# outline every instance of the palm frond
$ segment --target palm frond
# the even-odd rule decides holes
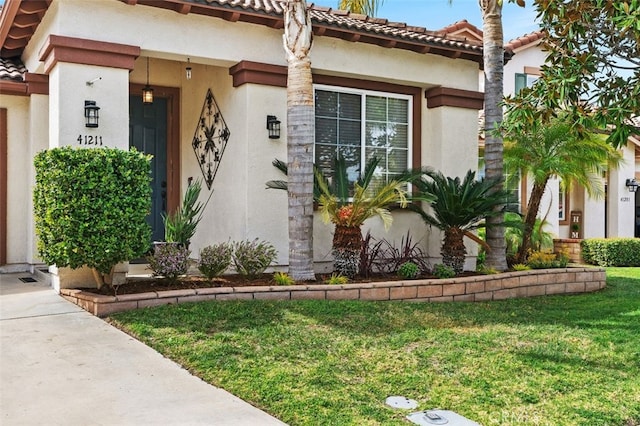
[[[288,182],[281,180],[272,180],[266,182],[266,187],[270,189],[288,190]]]
[[[366,188],[369,186],[377,168],[380,161],[380,158],[374,156],[369,160],[365,166],[364,172],[357,181],[358,184],[363,187]]]
[[[334,193],[342,203],[346,203],[349,198],[349,188],[350,186],[348,178],[346,161],[343,156],[338,154],[334,160]]]

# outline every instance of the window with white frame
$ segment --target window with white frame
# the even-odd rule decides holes
[[[411,121],[412,97],[405,95],[318,85],[315,89],[315,164],[328,176],[333,176],[334,157],[338,154],[346,160],[349,181],[355,182],[368,161],[374,156],[380,159],[374,179],[387,182],[411,166],[411,143],[412,125]]]

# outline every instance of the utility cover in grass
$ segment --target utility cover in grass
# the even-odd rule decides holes
[[[388,406],[399,409],[414,409],[418,407],[417,401],[403,396],[389,396],[385,402]]]
[[[446,410],[425,410],[427,411],[416,412],[407,416],[407,419],[416,424],[423,426],[439,425],[456,426],[481,426],[481,425],[462,416],[452,411]]]

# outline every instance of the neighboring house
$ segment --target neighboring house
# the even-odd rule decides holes
[[[282,178],[270,162],[275,158],[286,159],[286,59],[282,45],[283,25],[282,4],[272,0],[48,0],[34,1],[6,0],[0,18],[0,255],[1,270],[26,270],[38,264],[31,195],[34,182],[33,156],[39,151],[59,146],[137,148],[153,154],[153,210],[150,218],[156,239],[162,238],[161,212],[175,208],[191,177],[205,179],[203,200],[215,190],[191,246],[194,256],[206,245],[225,241],[260,238],[273,243],[279,252],[278,266],[288,263],[287,201],[285,192],[265,189],[265,181]],[[450,175],[460,175],[477,166],[477,112],[484,102],[476,79],[482,62],[482,47],[476,38],[466,38],[325,8],[311,7],[314,41],[311,57],[316,91],[316,161],[324,165],[337,148],[352,150],[350,160],[359,168],[371,154],[382,156],[386,174],[408,167],[431,166]],[[376,238],[398,239],[410,229],[415,242],[419,239],[434,259],[439,256],[440,237],[409,212],[398,212],[388,234],[376,218],[366,223]],[[316,220],[314,231],[315,255],[319,270],[329,264],[332,227]],[[85,103],[92,100],[99,109],[99,127],[86,127]],[[282,122],[279,138],[271,138],[265,124],[269,115]],[[197,142],[214,123],[216,128],[212,150]],[[153,91],[153,104],[144,104],[140,95],[147,84]]]
[[[610,171],[603,179],[606,190],[606,199],[594,199],[589,196],[584,188],[574,185],[569,193],[562,190],[557,179],[552,179],[549,183],[538,215],[547,219],[548,225],[547,230],[560,239],[601,237],[640,237],[640,229],[637,224],[640,219],[640,191],[630,193],[628,183],[634,179],[640,183],[640,136],[636,135],[629,138],[628,144],[620,149],[624,160],[618,169]],[[504,96],[516,94],[521,89],[532,85],[540,75],[542,66],[546,58],[546,53],[542,48],[544,33],[539,30],[512,40],[504,44],[510,58],[504,68]],[[481,41],[482,31],[465,21],[461,21],[440,30],[448,34],[454,34]],[[525,176],[518,184],[511,184],[522,207],[526,206],[531,186]],[[479,144],[480,172],[483,167],[482,161],[484,146],[483,134],[480,132]],[[484,77],[480,71],[479,86],[483,91]],[[640,116],[632,119],[635,125],[640,128]],[[483,116],[481,111],[480,117],[481,129],[483,126]],[[571,220],[580,225],[572,225]]]
[[[637,192],[631,193],[626,183],[633,178],[640,180],[640,151],[639,136],[629,138],[628,144],[620,149],[624,162],[616,169],[611,170],[602,178],[606,189],[606,199],[594,199],[589,196],[584,188],[575,184],[568,193],[562,190],[557,179],[553,179],[549,184],[538,215],[547,219],[550,231],[560,239],[604,237],[639,237],[635,228],[635,211],[640,208],[640,197]],[[532,85],[540,75],[540,67],[545,63],[546,53],[542,47],[544,32],[538,31],[514,39],[505,44],[505,48],[514,55],[504,70],[504,95],[513,95],[523,88]],[[522,178],[520,187],[522,205],[526,205],[527,195],[531,187],[527,182],[527,177]]]

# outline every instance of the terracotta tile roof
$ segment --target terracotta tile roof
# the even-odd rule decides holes
[[[447,26],[437,31],[440,33],[443,33],[447,35],[451,35],[462,36],[468,39],[475,41],[482,41],[483,31],[474,25],[470,23],[466,20],[461,20]]]
[[[312,22],[338,26],[357,31],[371,33],[428,44],[434,44],[473,51],[482,52],[482,45],[474,41],[471,42],[464,38],[453,37],[441,32],[429,31],[422,27],[410,26],[404,23],[392,22],[383,19],[371,18],[365,15],[353,14],[347,12],[312,6],[311,13]]]
[[[516,38],[510,41],[505,44],[505,48],[509,50],[513,51],[521,47],[534,43],[538,42],[544,38],[544,32],[540,30]]]
[[[21,58],[0,58],[0,80],[23,81],[23,75],[27,72],[26,68],[20,59]]]
[[[461,50],[482,54],[482,45],[476,41],[472,41],[440,31],[430,31],[423,27],[413,26],[399,22],[391,22],[386,19],[371,17],[342,10],[310,4],[309,8],[312,24],[346,30],[352,32],[367,34],[420,44],[438,46],[450,49]],[[249,12],[262,13],[280,16],[284,13],[284,3],[276,0],[204,0],[209,6],[224,6]],[[198,0],[187,0],[193,2]]]

